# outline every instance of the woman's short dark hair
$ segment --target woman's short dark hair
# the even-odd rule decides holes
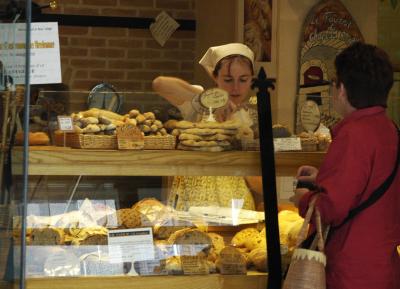
[[[374,106],[376,105],[386,107],[388,95],[393,83],[393,67],[387,54],[385,51],[373,45],[367,44],[360,42],[355,42],[336,56],[335,63],[338,87],[342,82],[346,89],[348,100],[352,106],[358,109]]]
[[[230,74],[230,67],[232,63],[235,59],[237,59],[248,64],[251,70],[252,74],[254,74],[253,64],[252,63],[250,59],[242,55],[238,54],[234,54],[227,56],[218,61],[213,71],[213,74],[216,78],[222,66],[222,64],[224,61],[228,61],[228,71]]]

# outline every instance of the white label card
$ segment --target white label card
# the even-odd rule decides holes
[[[301,142],[300,138],[296,137],[288,137],[286,138],[274,138],[274,150],[275,152],[286,151],[301,151]]]
[[[308,132],[314,132],[319,126],[321,120],[321,116],[319,108],[316,102],[309,100],[305,102],[301,108],[300,117],[301,123],[304,129]]]
[[[66,132],[70,132],[74,131],[73,122],[71,117],[69,116],[59,116],[57,117],[58,121],[58,126],[60,130]]]
[[[162,11],[155,19],[156,21],[150,25],[150,31],[155,40],[162,46],[164,46],[166,42],[171,36],[174,31],[180,26],[178,22],[177,22],[170,16],[164,11]]]
[[[111,263],[131,262],[138,261],[153,260],[155,259],[153,239],[152,229],[150,228],[127,229],[119,230],[110,230],[108,234],[108,247],[110,262]]]
[[[211,88],[213,89],[208,89],[201,93],[200,98],[200,102],[203,106],[207,108],[211,108],[216,109],[225,106],[228,101],[228,93],[224,90],[217,88]]]

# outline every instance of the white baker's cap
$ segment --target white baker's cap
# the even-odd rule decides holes
[[[198,63],[203,66],[211,76],[214,70],[216,65],[221,59],[230,55],[241,55],[247,57],[251,62],[254,66],[254,54],[252,50],[247,46],[241,43],[232,43],[219,46],[210,47]]]

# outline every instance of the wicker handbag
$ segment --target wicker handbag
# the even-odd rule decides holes
[[[309,207],[302,227],[299,233],[295,250],[294,251],[285,280],[284,279],[283,289],[326,289],[326,284],[325,275],[326,257],[324,253],[324,242],[328,229],[323,234],[321,220],[319,212],[315,206],[315,202],[317,198],[313,198],[309,205]],[[313,242],[308,250],[300,247],[306,237],[311,217],[313,214],[315,208],[315,222],[317,232]]]

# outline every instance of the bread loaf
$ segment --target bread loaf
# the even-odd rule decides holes
[[[267,252],[265,248],[256,248],[249,253],[249,257],[251,262],[256,268],[258,271],[267,272]]]
[[[65,242],[65,235],[63,230],[61,229],[49,227],[47,228],[32,228],[31,239],[31,244],[34,245],[63,245]]]
[[[49,145],[50,141],[49,136],[44,132],[30,132],[28,133],[29,145]],[[24,134],[22,130],[21,132],[17,132],[15,136],[15,143],[18,145],[22,145],[24,141]]]

